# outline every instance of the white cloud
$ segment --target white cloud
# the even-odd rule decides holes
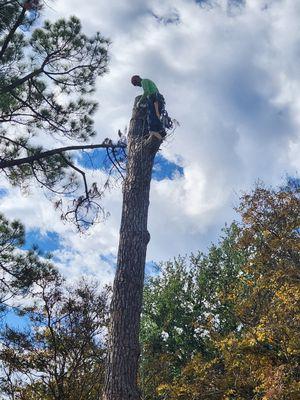
[[[173,180],[164,180],[152,183],[149,222],[151,237],[148,254],[149,259],[159,260],[206,246],[216,235],[225,221],[231,221],[234,215],[232,207],[236,202],[238,191],[250,188],[259,177],[270,184],[277,184],[285,173],[294,173],[300,166],[299,156],[300,146],[299,130],[300,122],[299,22],[300,14],[300,3],[293,0],[247,0],[244,6],[229,9],[227,0],[216,0],[213,7],[204,7],[191,0],[140,0],[120,2],[66,0],[54,3],[55,12],[48,11],[50,19],[75,14],[81,18],[85,31],[91,33],[97,30],[112,40],[111,50],[110,73],[99,80],[97,94],[100,106],[96,119],[99,140],[112,135],[129,122],[134,97],[139,92],[130,85],[130,75],[136,74],[153,79],[166,97],[169,113],[181,122],[171,143],[162,147],[162,154],[170,160],[178,162],[184,167],[184,175]],[[22,217],[27,226],[59,231],[66,249],[59,254],[70,273],[78,274],[88,269],[93,273],[97,272],[108,281],[112,275],[111,267],[99,261],[99,254],[116,254],[121,206],[121,189],[109,193],[106,203],[112,217],[104,224],[93,228],[88,237],[81,237],[60,222],[56,214],[39,194],[24,198],[12,191],[18,200],[10,205],[5,199],[1,211]]]

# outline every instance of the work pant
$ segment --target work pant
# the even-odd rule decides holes
[[[163,138],[166,134],[166,133],[163,127],[162,123],[158,117],[157,117],[155,108],[154,103],[158,101],[158,107],[160,115],[161,113],[164,108],[165,101],[163,96],[159,93],[155,93],[147,97],[147,116],[148,126],[149,132],[156,132],[160,133]]]

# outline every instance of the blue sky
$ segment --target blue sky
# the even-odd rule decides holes
[[[36,247],[42,252],[40,253],[48,253],[52,252],[60,247],[60,243],[58,234],[55,232],[48,231],[43,234],[41,234],[40,230],[36,229],[31,229],[33,230],[28,231],[26,237],[26,244],[22,247],[26,250]]]
[[[130,75],[137,74],[155,81],[166,100],[169,114],[180,122],[173,136],[163,144],[155,165],[151,190],[149,217],[150,242],[148,248],[147,262],[166,260],[178,255],[205,249],[211,242],[216,241],[222,227],[237,217],[233,209],[241,192],[250,189],[259,178],[269,185],[279,185],[287,174],[295,177],[300,167],[300,29],[300,2],[293,0],[247,0],[243,1],[225,0],[198,1],[192,0],[112,0],[108,3],[104,0],[66,0],[51,2],[51,8],[45,9],[45,17],[53,20],[75,14],[81,18],[85,33],[100,32],[111,39],[109,73],[97,81],[95,97],[99,102],[99,109],[95,117],[96,137],[93,142],[101,142],[106,136],[116,140],[118,129],[124,130],[129,125],[134,97],[141,92],[130,84]],[[27,191],[11,188],[3,179],[1,192],[2,212],[11,218],[17,218],[24,222],[28,232],[28,247],[36,243],[44,252],[52,251],[58,266],[69,280],[77,279],[84,274],[96,277],[104,284],[112,281],[114,273],[113,263],[117,252],[122,195],[120,184],[111,189],[104,200],[104,205],[110,216],[105,222],[93,227],[87,235],[79,235],[72,226],[63,223],[41,189],[33,186]],[[86,168],[89,182],[105,183],[106,171],[101,167],[103,151],[94,152],[94,163],[99,166],[95,171],[89,167],[87,155],[77,160]],[[45,147],[52,148],[65,143],[46,136],[42,142]]]
[[[159,181],[165,179],[173,179],[175,175],[178,176],[183,175],[183,168],[179,165],[175,163],[170,161],[166,158],[159,152],[155,158],[154,163],[152,179]],[[78,161],[80,165],[92,170],[99,169],[105,170],[107,165],[111,165],[107,157],[106,150],[98,149],[91,152],[85,152],[79,153]]]

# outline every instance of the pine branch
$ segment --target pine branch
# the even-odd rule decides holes
[[[31,156],[26,157],[12,160],[0,161],[0,169],[10,168],[12,167],[19,166],[25,164],[30,164],[41,159],[50,157],[54,155],[61,154],[68,151],[79,150],[95,149],[100,148],[107,148],[105,149],[112,148],[112,149],[119,148],[126,148],[126,144],[118,144],[114,145],[109,143],[108,144],[104,143],[99,144],[87,145],[82,145],[68,146],[54,149],[42,152],[37,153]]]
[[[2,47],[0,51],[0,59],[2,58],[9,44],[12,39],[14,34],[17,29],[22,23],[23,22],[26,11],[25,7],[23,7],[21,12],[18,18],[5,39]]]
[[[4,94],[10,92],[19,86],[31,79],[37,76],[43,72],[43,66],[39,68],[30,73],[22,78],[19,79],[13,83],[2,88],[1,89],[1,94]]]

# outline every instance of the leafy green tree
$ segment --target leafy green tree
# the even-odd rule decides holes
[[[179,257],[172,262],[168,262],[161,265],[161,273],[157,276],[148,279],[144,292],[144,304],[142,320],[141,340],[143,344],[142,361],[140,373],[140,379],[144,392],[144,399],[159,399],[157,388],[167,382],[171,382],[180,376],[183,367],[198,353],[206,360],[214,358],[216,351],[213,339],[238,329],[239,322],[233,312],[234,302],[226,295],[237,280],[239,272],[246,256],[245,251],[235,249],[235,243],[240,231],[236,223],[224,229],[224,236],[217,245],[212,245],[207,255],[200,253],[193,255],[188,259]]]
[[[188,363],[182,366],[180,373],[175,378],[167,380],[156,387],[158,396],[174,400],[204,400],[208,399],[237,400],[295,400],[299,398],[300,391],[299,378],[299,314],[300,292],[299,288],[300,242],[300,201],[298,185],[289,185],[289,187],[275,190],[259,186],[252,193],[243,195],[238,209],[243,219],[239,227],[228,262],[234,265],[234,254],[244,254],[234,279],[229,281],[218,294],[224,304],[231,304],[230,311],[233,315],[229,325],[225,323],[226,329],[215,334],[215,328],[211,327],[211,343],[214,351],[208,359],[198,348]],[[231,321],[237,321],[236,329]],[[224,269],[221,262],[220,272]]]
[[[104,341],[107,323],[107,291],[99,293],[95,286],[83,281],[78,285],[72,288],[66,288],[60,275],[56,273],[41,278],[36,284],[33,305],[19,308],[19,315],[26,316],[29,321],[29,325],[27,329],[18,330],[7,327],[2,331],[0,356],[2,373],[1,377],[0,390],[8,399],[17,400],[62,400],[99,399],[101,394],[104,376],[104,360],[105,352]]]
[[[25,231],[23,225],[17,221],[10,222],[0,214],[0,313],[3,318],[0,336],[1,347],[0,352],[0,393],[8,399],[41,399],[99,399],[103,384],[106,328],[108,315],[107,304],[108,291],[98,292],[95,285],[90,285],[83,281],[75,288],[67,288],[62,277],[51,263],[51,260],[40,256],[37,250],[22,250],[25,240]],[[27,321],[28,327],[19,330],[5,324],[6,311],[12,311]]]

